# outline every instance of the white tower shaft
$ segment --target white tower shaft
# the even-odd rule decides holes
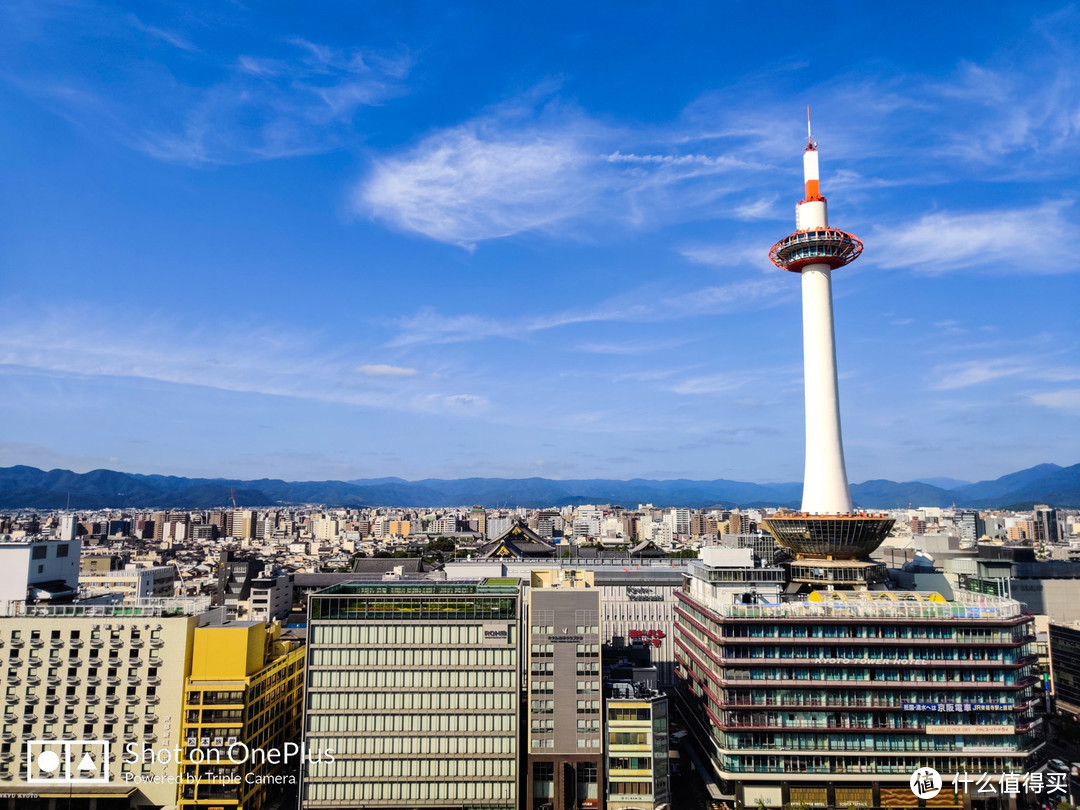
[[[815,514],[852,513],[852,508],[842,444],[831,286],[831,269],[828,263],[806,265],[801,269],[802,283],[805,414],[806,447],[802,511]],[[804,176],[807,198],[799,204],[796,220],[799,231],[828,227],[827,203],[820,194],[817,150],[811,145],[804,154]]]

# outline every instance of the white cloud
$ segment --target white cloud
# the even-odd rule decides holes
[[[571,310],[538,315],[528,319],[511,319],[501,320],[475,315],[443,316],[428,306],[398,321],[400,332],[387,343],[389,347],[467,342],[492,338],[525,339],[531,334],[560,327],[602,322],[662,322],[703,315],[713,315],[746,310],[747,306],[769,307],[784,303],[799,292],[799,286],[778,269],[774,275],[707,287],[667,297],[658,297],[654,290],[634,290],[602,302],[589,310]],[[592,344],[594,350],[607,348],[606,353],[632,353],[624,346],[619,350],[613,350],[610,344]]]
[[[111,54],[107,69],[88,69],[71,74],[25,71],[3,77],[39,103],[90,131],[109,135],[129,147],[164,162],[203,166],[243,163],[324,152],[345,143],[355,132],[354,119],[361,108],[375,106],[406,91],[401,81],[412,63],[407,55],[370,53],[356,49],[335,49],[302,40],[268,42],[262,46],[276,55],[210,53],[197,47],[182,34],[146,23],[133,15],[115,19],[104,14],[96,19],[101,51],[83,59],[98,59],[101,52]],[[178,50],[166,52],[145,46],[147,39],[167,42]],[[198,59],[198,82],[180,78],[191,75],[190,62]],[[120,77],[106,85],[96,79],[102,72]]]
[[[1077,270],[1077,264],[1062,257],[1060,245],[1074,243],[1080,235],[1070,216],[1072,204],[1063,200],[1027,208],[999,209],[964,213],[936,212],[894,227],[880,226],[874,229],[867,253],[880,267],[909,269],[914,272],[936,274],[975,267],[1024,274],[1042,274],[1070,272]]]
[[[1045,407],[1060,410],[1080,412],[1080,389],[1066,389],[1057,391],[1032,394],[1028,397],[1033,403]]]
[[[135,326],[121,332],[84,325],[74,334],[68,325],[76,319],[73,311],[6,320],[0,327],[0,371],[8,374],[31,373],[136,379],[237,392],[379,408],[398,411],[430,412],[440,410],[462,413],[489,405],[487,398],[466,393],[449,394],[438,391],[441,382],[419,376],[414,369],[381,364],[357,367],[348,361],[359,347],[342,345],[329,352],[305,334],[283,334],[280,330],[257,327],[222,331],[210,328],[194,329],[156,317],[152,325]]]
[[[373,365],[362,365],[357,367],[357,371],[361,374],[368,376],[377,376],[408,377],[416,375],[418,371],[414,368],[397,366],[382,364],[375,364]]]
[[[522,231],[540,229],[572,216],[584,208],[596,190],[577,182],[590,158],[571,134],[535,131],[511,136],[493,136],[481,127],[460,127],[430,137],[405,156],[378,161],[369,179],[356,190],[354,197],[356,207],[388,220],[400,228],[414,231],[438,240],[468,246],[482,240],[508,236]]]

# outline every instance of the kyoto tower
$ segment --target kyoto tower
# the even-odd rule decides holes
[[[778,242],[770,251],[770,258],[779,268],[801,274],[802,294],[806,447],[802,515],[777,515],[764,520],[769,531],[797,558],[792,565],[792,579],[830,586],[849,586],[884,581],[884,566],[869,561],[868,556],[883,541],[894,523],[891,518],[853,513],[842,444],[830,273],[859,257],[864,245],[856,236],[828,225],[827,200],[821,195],[817,144],[812,139],[808,109],[808,141],[803,157],[805,196],[796,206],[796,231]]]

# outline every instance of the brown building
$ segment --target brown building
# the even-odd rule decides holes
[[[600,808],[605,791],[601,677],[600,591],[594,586],[592,571],[553,569],[532,572],[529,600],[528,637],[528,729],[526,810],[568,810]]]

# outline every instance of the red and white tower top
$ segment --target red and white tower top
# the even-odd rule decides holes
[[[821,193],[817,143],[813,141],[810,126],[809,106],[807,110],[808,140],[803,157],[805,196],[796,206],[796,232],[779,241],[770,251],[770,259],[777,267],[794,272],[801,272],[804,267],[816,264],[826,264],[831,270],[846,265],[859,256],[863,248],[862,242],[852,234],[828,226],[827,200]]]

